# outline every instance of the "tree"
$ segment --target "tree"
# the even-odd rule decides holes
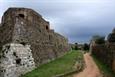
[[[75,50],[78,50],[78,43],[75,43]]]
[[[85,43],[84,42],[83,49],[85,50],[89,50],[89,44]]]
[[[105,37],[103,36],[98,35],[94,35],[92,38],[92,41],[95,41],[96,44],[104,44],[105,42]]]

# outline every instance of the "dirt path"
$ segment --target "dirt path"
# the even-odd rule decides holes
[[[89,53],[85,53],[87,54],[84,54],[85,64],[86,62],[86,68],[81,72],[77,74],[73,75],[73,77],[102,77],[102,76],[99,69],[93,60]]]

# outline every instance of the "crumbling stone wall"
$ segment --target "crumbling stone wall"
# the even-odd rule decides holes
[[[115,44],[101,44],[103,45],[98,45],[92,46],[92,51],[91,49],[92,53],[93,54],[94,54],[102,61],[106,64],[112,69],[113,69],[114,73],[115,71]]]
[[[59,57],[63,55],[68,51],[69,51],[69,46],[67,38],[57,33],[50,29],[50,25],[48,21],[44,20],[41,15],[35,12],[34,10],[26,8],[9,8],[4,14],[2,18],[2,20],[0,30],[0,48],[2,49],[4,45],[9,44],[7,43],[20,44],[24,46],[29,45],[31,50],[32,55],[33,60],[34,58],[35,66],[38,66],[42,64],[46,63]],[[25,52],[24,50],[23,52]],[[21,74],[20,72],[19,74]],[[8,77],[10,77],[9,75]]]
[[[4,45],[1,51],[0,58],[0,77],[16,77],[20,76],[20,75],[30,71],[35,68],[35,63],[33,58],[32,55],[30,47],[30,45],[27,45],[25,46],[21,44],[15,44],[12,43]]]
[[[109,37],[108,35],[109,38],[106,43],[102,44],[98,44],[94,43],[94,40],[91,44],[90,47],[91,53],[96,55],[97,57],[98,58],[106,64],[115,72],[115,42],[112,42],[115,38],[112,37],[114,37],[113,34],[115,33],[110,33]],[[108,40],[113,40],[111,42]],[[110,36],[111,35],[113,36]]]

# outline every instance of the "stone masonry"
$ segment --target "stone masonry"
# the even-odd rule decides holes
[[[70,49],[67,38],[57,33],[50,29],[50,25],[48,21],[44,20],[41,15],[34,11],[34,10],[26,8],[9,8],[4,14],[2,18],[2,21],[0,25],[0,77],[17,77],[31,70],[40,65],[46,63],[59,57],[64,55]]]
[[[107,65],[113,70],[114,73],[115,71],[115,29],[113,29],[112,33],[109,34],[107,39],[106,43],[102,44],[96,44],[95,41],[92,41],[90,45],[90,49],[91,53],[96,55],[98,58],[99,59]]]
[[[35,63],[33,58],[32,55],[30,47],[30,45],[23,46],[22,44],[8,44],[4,45],[2,50],[1,53],[2,51],[0,62],[1,62],[0,67],[0,77],[16,77],[21,75],[19,74],[23,74],[30,71],[35,68]]]

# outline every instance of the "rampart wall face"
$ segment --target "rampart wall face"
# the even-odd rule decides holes
[[[106,43],[104,44],[93,44],[95,43],[91,44],[91,45],[90,49],[92,54],[95,54],[97,57],[98,58],[106,64],[115,72],[115,42],[114,41],[115,37],[114,33],[110,33],[108,37],[108,39]],[[114,32],[114,31],[113,30],[113,32]]]
[[[92,46],[92,54],[94,54],[102,61],[106,64],[112,69],[113,69],[114,73],[115,71],[115,44],[108,44],[104,45],[105,44],[102,45],[98,45]]]
[[[97,55],[98,59],[99,58],[106,63],[107,62],[107,64],[110,64],[111,60],[110,59],[114,58],[112,57],[113,53],[112,55],[113,50],[112,52],[109,48],[108,49],[106,45],[96,45],[92,47],[92,51],[93,49],[92,53],[96,55]],[[108,62],[107,61],[107,59],[109,59]]]
[[[38,66],[42,64],[46,63],[59,57],[64,55],[67,51],[69,51],[70,46],[69,48],[68,40],[63,36],[57,33],[50,29],[50,25],[49,22],[44,20],[41,15],[37,13],[31,9],[23,8],[9,8],[4,14],[2,18],[2,21],[0,29],[0,48],[3,49],[3,46],[9,44],[20,44],[24,46],[29,45],[30,45],[30,47],[32,55],[33,60],[34,58],[35,66]],[[26,52],[24,49],[23,52]],[[19,51],[18,49],[17,51]],[[21,74],[20,72],[19,74]],[[4,75],[3,77],[5,77]]]

